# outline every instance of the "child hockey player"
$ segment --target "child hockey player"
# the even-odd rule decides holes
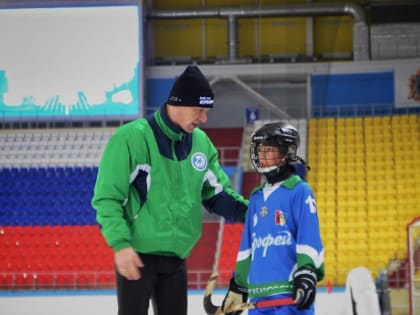
[[[322,280],[324,275],[324,252],[320,232],[315,199],[310,185],[299,176],[296,165],[305,163],[297,154],[300,138],[297,129],[286,122],[276,122],[265,125],[251,135],[250,159],[255,169],[266,178],[266,182],[252,192],[237,259],[234,276],[230,282],[229,290],[222,303],[222,310],[226,313],[234,306],[247,301],[249,295],[251,302],[291,297],[295,300],[297,304],[249,310],[249,315],[290,315],[294,314],[305,315],[313,315],[317,281]],[[243,311],[234,311],[226,314],[237,315]]]

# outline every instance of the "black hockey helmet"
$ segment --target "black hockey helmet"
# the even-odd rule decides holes
[[[250,153],[251,163],[258,173],[265,175],[268,181],[271,182],[281,179],[290,173],[290,164],[301,160],[297,155],[297,149],[300,143],[300,137],[296,128],[287,122],[283,121],[269,123],[256,130],[251,136],[251,142]],[[278,147],[279,151],[283,157],[280,165],[268,167],[261,167],[258,155],[258,147],[262,145]]]

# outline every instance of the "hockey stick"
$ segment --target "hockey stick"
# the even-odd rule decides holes
[[[263,308],[277,306],[292,305],[297,303],[290,296],[289,298],[277,299],[255,302],[257,303],[251,303],[251,302],[234,305],[226,312],[228,313],[233,312],[241,310],[246,310],[258,308]],[[221,308],[221,306],[217,306],[213,304],[211,300],[212,292],[215,286],[218,277],[218,273],[214,272],[210,277],[207,284],[203,300],[203,305],[205,310],[208,315],[220,315],[225,314]]]

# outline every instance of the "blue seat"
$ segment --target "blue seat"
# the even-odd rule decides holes
[[[74,172],[74,168],[72,167],[66,167],[64,170],[64,171],[66,175],[67,176],[71,176]]]
[[[91,203],[98,167],[56,167],[14,168],[0,168],[0,225],[20,226],[49,225],[89,225],[96,224],[96,211],[91,207]]]
[[[32,167],[27,170],[29,170],[29,174],[32,178],[33,177],[37,174],[37,168],[34,168]]]
[[[42,167],[40,167],[36,169],[37,177],[44,178],[46,175],[46,168]]]
[[[15,167],[11,167],[13,168],[10,168],[10,176],[13,177],[17,177],[19,173],[19,169]]]
[[[20,167],[19,170],[19,175],[22,176],[27,176],[28,172],[29,174],[29,169],[26,167]]]
[[[77,167],[79,166],[75,167],[74,166],[73,172],[74,170],[74,174],[76,174],[80,176],[83,172],[83,168],[81,167]]]
[[[1,168],[0,171],[0,178],[9,178],[10,176],[10,169],[8,168]]]

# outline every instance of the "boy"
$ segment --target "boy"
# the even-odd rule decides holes
[[[320,235],[316,204],[311,187],[297,173],[296,163],[304,164],[303,160],[296,155],[300,140],[298,130],[286,122],[276,122],[265,125],[251,135],[251,145],[250,156],[253,167],[266,178],[266,182],[252,192],[237,259],[234,276],[230,282],[229,290],[222,304],[222,308],[225,313],[234,305],[246,302],[248,294],[252,302],[288,297],[292,296],[297,305],[283,306],[249,310],[249,315],[271,314],[275,315],[298,314],[313,315],[316,290],[316,282],[324,278],[324,251]],[[242,311],[236,311],[227,314],[238,315]]]

